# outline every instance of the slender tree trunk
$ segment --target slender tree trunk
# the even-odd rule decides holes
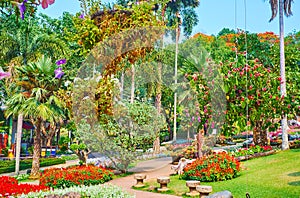
[[[40,174],[39,170],[40,168],[40,161],[41,145],[41,124],[42,122],[39,118],[36,125],[36,129],[35,134],[36,132],[34,139],[34,146],[33,155],[32,168],[30,176],[30,179],[35,179],[39,178]]]
[[[135,84],[135,66],[133,63],[131,66],[131,74],[132,72],[131,79],[131,92],[130,103],[133,103],[134,102],[134,98]]]
[[[280,38],[280,70],[281,82],[280,86],[281,96],[286,96],[286,85],[285,66],[285,61],[284,42],[284,22],[283,18],[284,6],[284,0],[279,0],[279,18]],[[282,136],[282,150],[286,150],[289,149],[288,137],[287,130],[287,115],[283,113],[281,122]]]
[[[121,74],[120,85],[120,98],[123,99],[124,89],[124,72],[123,70]]]
[[[266,130],[262,130],[262,127],[264,123],[264,122],[259,120],[257,121],[256,121],[254,130],[253,131],[253,141],[255,145],[265,146],[268,145],[267,131]]]
[[[47,138],[46,145],[47,147],[51,147],[52,146],[52,142],[53,138],[57,132],[57,131],[59,127],[58,127],[54,125],[50,125],[49,133],[47,134]]]
[[[174,83],[176,88],[177,82],[177,69],[178,53],[178,46],[180,30],[179,24],[177,24],[176,31],[176,35],[175,52],[175,75],[174,73],[175,78],[175,82]],[[173,137],[173,141],[176,142],[177,138],[177,94],[175,89],[174,98],[174,124]]]
[[[161,116],[161,102],[162,92],[161,88],[162,82],[162,63],[160,62],[159,61],[157,70],[158,80],[156,88],[156,94],[155,105],[159,116],[160,114]],[[159,130],[156,135],[156,138],[153,144],[153,150],[156,154],[160,152],[160,139],[159,132],[160,134]]]

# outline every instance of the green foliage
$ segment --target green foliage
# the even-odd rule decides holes
[[[137,148],[141,148],[145,150],[148,146],[147,142],[142,142],[146,140],[149,142],[154,139],[157,133],[164,128],[164,120],[162,116],[158,114],[156,109],[152,106],[144,103],[136,102],[132,104],[127,102],[120,103],[114,105],[114,114],[110,116],[103,114],[101,117],[100,124],[96,124],[92,127],[86,123],[80,123],[78,126],[78,132],[80,137],[89,148],[90,150],[97,151],[104,154],[113,161],[115,168],[125,171],[130,163],[131,162],[136,159],[137,152],[135,152]]]
[[[60,158],[67,161],[71,160],[75,160],[78,159],[78,156],[74,154],[70,154],[72,155],[61,155]]]
[[[193,143],[193,145],[188,145],[183,148],[180,148],[180,147],[173,151],[172,156],[177,157],[178,159],[182,158],[191,159],[195,159],[196,157],[196,152],[197,154],[196,147]]]
[[[188,1],[182,0],[179,0],[175,1],[169,1],[164,5],[162,5],[162,14],[167,22],[167,26],[172,27],[177,27],[177,25],[181,26],[182,24],[183,28],[184,36],[188,37],[190,36],[192,32],[192,28],[196,25],[197,25],[198,21],[197,15],[194,9],[199,5],[199,1],[197,0],[192,0]],[[178,15],[181,15],[181,19],[178,18]]]
[[[14,177],[19,181],[21,181],[28,180],[29,176],[29,174],[21,174]]]
[[[5,157],[9,156],[8,155],[8,149],[9,151],[8,147],[4,147],[6,148],[2,148],[1,151],[1,152],[4,156]]]
[[[203,182],[209,182],[229,180],[234,178],[237,177],[240,170],[240,163],[236,160],[234,156],[229,155],[225,153],[221,153],[221,154],[206,156],[196,159],[196,161],[192,162],[193,163],[187,165],[184,169],[184,174],[183,172],[182,178],[186,180],[197,180]]]
[[[242,169],[239,176],[235,178],[235,179],[217,182],[201,182],[201,185],[207,185],[212,186],[213,192],[214,193],[222,191],[226,189],[232,193],[233,197],[245,197],[245,192],[249,193],[251,197],[297,197],[299,194],[299,182],[297,182],[297,177],[299,177],[299,170],[300,162],[297,158],[299,154],[300,149],[295,149],[277,153],[277,154],[246,161],[241,163]],[[189,191],[186,185],[186,180],[182,180],[178,174],[174,176],[170,176],[170,182],[168,186],[172,195],[182,196],[184,194]],[[150,181],[150,180],[145,183],[148,186],[158,186],[156,181]],[[285,181],[284,183],[280,182],[273,182],[278,180],[279,177],[281,181]],[[145,191],[149,191],[149,188],[144,188]]]
[[[79,143],[81,144],[74,144],[70,145],[70,149],[73,151],[78,150],[84,150],[88,147],[83,143]]]
[[[15,171],[15,160],[7,160],[5,161],[0,161],[0,173],[4,173],[13,172]],[[64,159],[56,158],[41,158],[40,161],[40,167],[44,167],[58,164],[62,164],[66,162],[65,161]],[[32,159],[28,159],[24,160],[21,160],[20,165],[20,170],[24,170],[30,168],[32,163]]]
[[[270,146],[261,146],[257,145],[255,146],[251,146],[248,148],[241,148],[231,153],[236,157],[243,156],[245,156],[252,155],[256,153],[258,153],[270,151],[274,149]]]
[[[235,30],[227,28],[223,28],[218,34],[217,36],[219,36],[217,37],[225,35],[230,34],[234,34],[237,32]]]
[[[107,39],[113,35],[130,29],[134,29],[140,27],[149,27],[151,26],[158,27],[163,24],[153,15],[152,8],[152,3],[146,3],[138,5],[133,4],[131,8],[126,8],[119,6],[115,9],[111,10],[105,7],[95,12],[91,13],[90,12],[91,18],[86,17],[83,19],[79,18],[78,16],[73,18],[76,30],[78,30],[68,37],[77,42],[82,46],[81,51],[81,55],[87,55],[94,46],[98,43]]]
[[[61,136],[58,142],[60,148],[59,148],[61,152],[64,152],[68,150],[68,143],[70,142],[70,138],[66,136]]]
[[[11,15],[10,16],[2,15],[0,18],[5,22],[0,24],[0,29],[1,33],[0,40],[1,45],[5,47],[0,52],[1,63],[9,63],[13,60],[18,64],[26,64],[29,62],[35,61],[43,55],[49,56],[54,59],[58,59],[62,56],[68,54],[68,46],[62,41],[58,35],[47,32],[40,26],[39,22],[39,18],[35,16],[29,16],[22,20],[17,20],[16,22],[15,16]]]
[[[197,96],[202,99],[199,102],[200,113],[206,107],[207,114],[203,115],[200,114],[201,120],[208,120],[214,113],[212,107],[218,106],[217,109],[222,109],[222,111],[216,112],[219,116],[225,116],[225,123],[222,128],[222,133],[228,135],[238,133],[247,130],[254,130],[254,140],[256,144],[267,144],[266,129],[273,130],[277,128],[278,124],[272,120],[281,117],[282,112],[286,112],[292,119],[299,111],[299,93],[297,92],[299,83],[298,74],[299,52],[299,48],[296,34],[286,38],[287,42],[286,48],[287,54],[286,60],[287,80],[287,97],[283,98],[280,97],[280,86],[281,80],[279,77],[279,55],[278,37],[271,32],[256,34],[247,33],[247,44],[251,43],[247,48],[247,64],[245,61],[246,49],[245,36],[244,31],[234,34],[229,33],[216,37],[201,35],[196,38],[183,43],[184,48],[180,52],[189,49],[190,51],[199,50],[203,51],[200,46],[204,47],[216,63],[214,67],[198,67],[194,61],[181,63],[179,58],[179,65],[184,65],[179,70],[185,75],[190,82],[192,88],[196,90]],[[226,98],[227,106],[223,106],[225,102],[218,101],[212,106],[211,99],[219,98]],[[246,107],[249,115],[249,122],[247,127],[246,118]],[[212,65],[208,59],[202,61],[202,65],[205,62]],[[235,52],[236,39],[238,41],[237,46],[237,55]],[[215,92],[220,88],[224,95],[220,92]],[[217,78],[217,74],[222,78]]]
[[[3,133],[7,131],[8,128],[9,127],[4,125],[4,121],[0,121],[0,133]]]

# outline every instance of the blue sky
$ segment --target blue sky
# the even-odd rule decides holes
[[[205,0],[200,0],[200,6],[196,9],[199,19],[199,24],[193,29],[193,34],[200,32],[207,34],[217,34],[222,28],[226,27],[232,29],[238,28],[252,32],[259,32],[272,31],[278,34],[278,17],[271,22],[268,22],[271,15],[271,13],[268,1],[269,0]],[[76,12],[80,12],[81,8],[78,0],[56,0],[55,3],[44,10],[39,9],[44,13],[56,18],[60,16],[65,11],[75,14]],[[296,0],[292,6],[293,14],[290,18],[285,17],[285,34],[295,31],[300,31],[300,1]],[[246,2],[246,21],[245,18],[245,10],[244,1]],[[103,2],[114,2],[107,0]]]

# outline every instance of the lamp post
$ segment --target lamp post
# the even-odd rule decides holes
[[[177,85],[177,73],[178,55],[178,44],[179,40],[180,30],[179,26],[181,22],[180,14],[178,13],[177,12],[176,16],[178,20],[177,21],[176,33],[175,48],[175,73],[174,71],[175,79],[174,83],[175,85],[174,102],[174,122],[173,137],[173,141],[176,142],[177,138],[177,91],[176,93]]]
[[[15,171],[16,175],[20,174],[19,173],[20,161],[21,145],[22,130],[23,120],[23,114],[19,114],[18,117],[17,126],[17,130],[16,147],[16,153],[15,160],[16,158]]]

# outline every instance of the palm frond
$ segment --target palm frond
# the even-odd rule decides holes
[[[291,5],[293,2],[293,0],[284,0],[284,7],[285,15],[288,17],[292,15],[291,6]]]
[[[269,0],[269,1],[271,8],[272,15],[269,21],[269,22],[273,20],[277,15],[278,11],[278,0]]]
[[[271,7],[272,15],[269,21],[269,22],[271,21],[277,16],[279,4],[279,0],[269,0],[270,5]],[[291,5],[293,2],[293,0],[284,0],[284,12],[287,17],[291,16],[292,14]]]
[[[39,101],[43,100],[48,93],[49,93],[48,90],[38,87],[39,88],[33,88],[32,91],[31,95],[33,98],[34,96],[36,100]]]

